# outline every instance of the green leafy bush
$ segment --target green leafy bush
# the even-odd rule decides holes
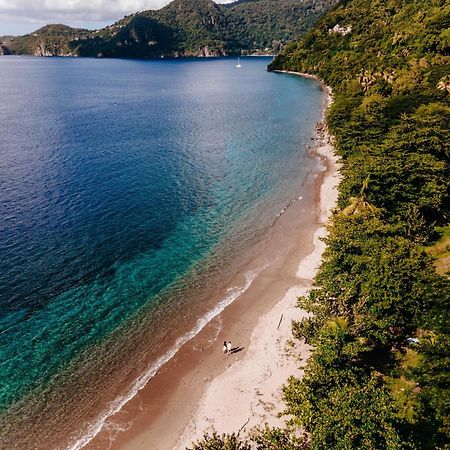
[[[269,67],[316,74],[333,88],[335,100],[328,113],[328,125],[335,138],[336,150],[342,158],[343,179],[340,186],[339,209],[333,216],[322,265],[310,295],[299,300],[299,306],[313,314],[292,326],[295,337],[309,341],[315,347],[301,380],[292,377],[283,390],[288,412],[295,426],[305,428],[310,434],[312,448],[360,449],[396,448],[447,448],[450,442],[448,355],[450,350],[448,302],[450,295],[450,281],[435,272],[432,260],[423,248],[436,238],[435,227],[449,225],[449,183],[450,101],[449,97],[450,49],[447,29],[450,5],[440,0],[406,0],[392,1],[347,0],[339,3],[298,43],[290,45]]]

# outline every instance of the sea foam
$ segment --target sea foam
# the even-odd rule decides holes
[[[144,373],[132,384],[127,393],[110,403],[105,411],[84,431],[82,436],[76,439],[65,448],[68,450],[77,450],[83,448],[99,434],[108,419],[120,411],[124,405],[130,401],[141,389],[143,389],[150,379],[156,375],[159,369],[171,359],[178,351],[185,344],[197,335],[207,324],[244,293],[250,286],[259,273],[271,265],[267,263],[256,270],[248,271],[245,275],[245,285],[227,288],[227,294],[218,304],[199,319],[193,329],[179,338],[177,340],[172,348],[154,362],[145,373]]]

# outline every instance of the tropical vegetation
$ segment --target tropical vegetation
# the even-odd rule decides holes
[[[40,56],[65,55],[82,56],[145,58],[175,57],[184,56],[214,56],[255,53],[271,53],[277,50],[289,40],[299,38],[328,9],[338,0],[242,0],[226,5],[220,5],[210,0],[175,0],[159,10],[148,10],[129,15],[109,26],[95,31],[71,28],[64,25],[48,25],[30,34],[19,37],[4,37],[0,42],[1,53],[24,54],[32,54]]]

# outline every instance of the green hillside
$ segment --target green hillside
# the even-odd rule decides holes
[[[342,2],[325,16],[300,42],[289,45],[269,68],[311,73],[318,76],[333,88],[335,100],[329,112],[328,124],[343,163],[338,212],[334,215],[323,264],[316,280],[316,288],[309,297],[300,300],[300,306],[314,313],[314,317],[295,324],[293,333],[300,339],[307,339],[315,348],[302,380],[291,379],[284,391],[287,405],[296,425],[305,427],[311,434],[311,448],[420,449],[448,448],[450,435],[449,409],[450,399],[448,369],[450,284],[447,277],[436,274],[432,258],[423,249],[441,237],[436,227],[449,224],[450,97],[450,3],[442,0],[348,0]]]
[[[299,306],[313,315],[293,325],[294,336],[313,345],[314,349],[301,379],[291,377],[283,389],[290,428],[283,430],[266,429],[253,438],[260,449],[421,449],[450,449],[449,302],[448,245],[450,166],[450,2],[442,0],[343,0],[320,20],[317,25],[298,42],[288,45],[270,66],[268,70],[289,70],[316,75],[333,88],[334,100],[326,119],[342,164],[339,202],[330,224],[327,246],[314,288],[308,297],[299,299]],[[244,443],[235,446],[236,435],[221,436],[213,435],[192,448],[253,448]],[[302,430],[308,434],[299,439]]]
[[[68,26],[59,24],[47,25],[30,34],[19,37],[8,36],[4,38],[1,42],[7,54],[34,54],[37,56],[51,56],[55,54],[71,54],[70,42],[75,39],[88,36],[90,32],[88,30],[72,28]]]
[[[256,0],[244,2],[240,1],[226,5],[219,5],[210,0],[175,0],[159,10],[150,10],[130,15],[115,23],[100,30],[93,31],[74,29],[61,25],[48,25],[30,34],[16,38],[3,44],[9,52],[18,54],[91,56],[106,57],[133,57],[146,58],[188,56],[215,56],[259,52],[272,52],[292,38],[299,38],[328,9],[335,4],[338,0]]]
[[[241,47],[248,50],[257,49],[279,49],[282,44],[298,38],[312,27],[323,14],[324,10],[328,9],[336,3],[335,1],[324,1],[320,2],[291,0],[278,1],[268,0],[241,0],[228,5],[224,5],[230,18],[229,23],[230,32],[234,34],[234,38],[241,43]]]

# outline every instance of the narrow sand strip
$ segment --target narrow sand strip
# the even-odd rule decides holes
[[[179,439],[175,448],[184,449],[194,441],[201,438],[205,432],[214,429],[218,432],[237,432],[242,428],[241,435],[246,435],[254,426],[268,424],[272,426],[283,426],[285,420],[276,416],[284,407],[281,397],[281,387],[290,375],[301,375],[300,368],[309,355],[309,345],[299,342],[292,343],[291,322],[306,316],[306,312],[296,308],[297,297],[307,294],[321,260],[325,245],[321,239],[326,235],[325,225],[337,201],[339,177],[338,164],[330,138],[325,129],[321,128],[319,132],[319,146],[316,151],[326,162],[327,167],[320,193],[319,218],[321,225],[314,234],[314,251],[299,263],[296,275],[298,282],[290,288],[280,302],[268,313],[260,319],[252,334],[249,347],[245,357],[238,359],[235,355],[223,356],[230,358],[230,366],[220,375],[212,380],[200,400],[190,421]],[[330,88],[324,87],[328,93],[324,111],[332,101]]]

